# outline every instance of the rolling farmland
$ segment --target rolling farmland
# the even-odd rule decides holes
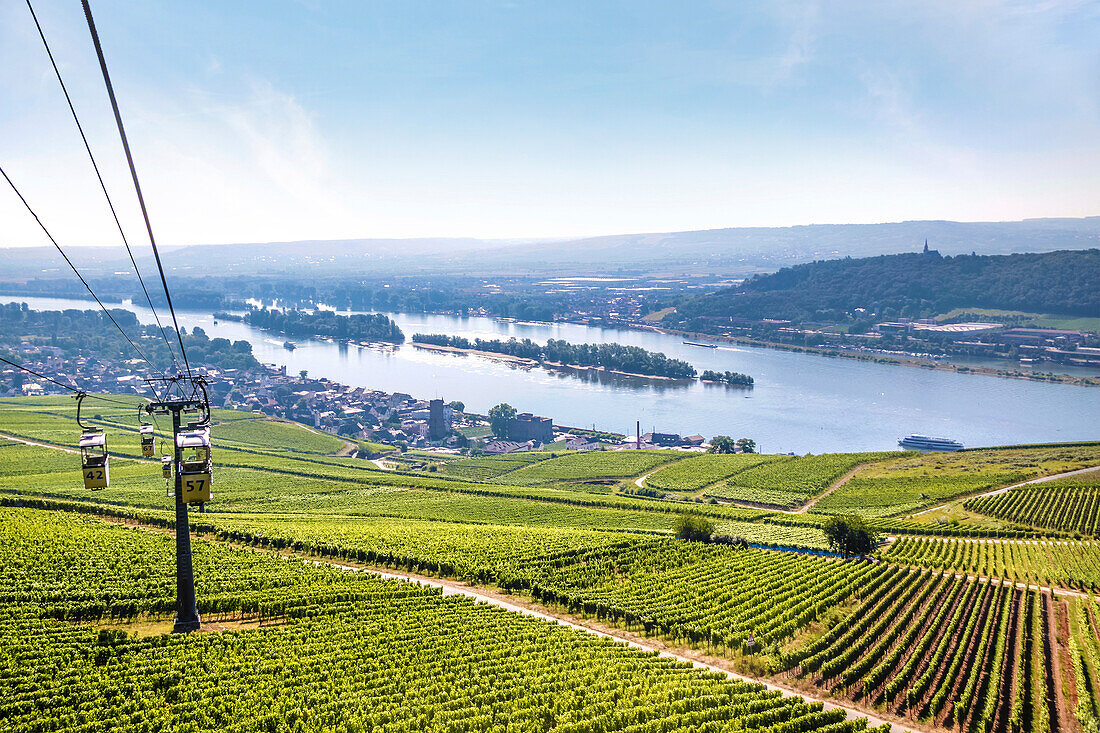
[[[786,514],[710,503],[696,495],[731,485],[806,501],[857,465],[855,497],[913,479],[944,493],[1081,467],[1095,458],[1090,446],[976,452],[960,457],[863,454],[803,457],[615,451],[558,455],[543,452],[479,458],[401,456],[402,465],[434,464],[436,471],[385,472],[340,452],[344,441],[242,413],[215,413],[228,438],[215,446],[215,498],[204,515],[192,514],[200,614],[223,632],[154,644],[172,611],[171,543],[159,534],[114,526],[76,512],[103,511],[135,524],[164,527],[172,520],[157,466],[139,457],[131,412],[103,413],[112,435],[112,487],[92,495],[82,489],[73,454],[0,439],[0,502],[43,501],[52,511],[0,507],[0,609],[1,644],[41,666],[0,711],[25,726],[42,700],[56,700],[59,719],[72,722],[87,711],[121,729],[145,727],[167,715],[183,728],[244,730],[294,719],[311,731],[331,708],[301,702],[330,692],[346,704],[368,681],[389,695],[360,695],[363,729],[399,729],[409,719],[420,729],[539,727],[578,731],[597,718],[608,731],[646,724],[662,730],[697,729],[848,730],[859,725],[754,687],[745,705],[704,702],[726,694],[697,686],[691,670],[544,624],[409,586],[286,561],[278,553],[447,578],[498,591],[558,614],[713,658],[884,717],[951,731],[1055,730],[1091,720],[1097,709],[1096,604],[1089,599],[1013,588],[1015,580],[1086,591],[1100,589],[1099,545],[1039,535],[1044,515],[1066,527],[1090,520],[1089,502],[1053,501],[1096,489],[1085,477],[1014,489],[996,500],[1048,491],[1049,510],[1015,508],[1036,518],[1031,536],[993,518],[979,525],[877,519],[902,537],[883,549],[880,564],[671,538],[680,515],[710,518],[716,532],[763,545],[824,548],[823,514]],[[185,659],[199,659],[216,650],[237,667],[260,654],[277,669],[328,667],[334,658],[357,673],[276,691],[261,671],[240,678],[277,702],[262,711],[251,693],[215,694],[226,667],[210,667],[188,698],[177,685],[139,687],[143,699],[122,717],[76,698],[90,687],[96,658],[108,661],[107,685],[124,678],[131,663],[174,679]],[[0,432],[67,446],[72,443],[71,401],[2,400]],[[529,690],[559,688],[574,672],[599,681],[607,700],[566,698],[591,718],[570,717]],[[895,514],[913,504],[913,488],[903,488],[860,513]],[[65,690],[50,681],[58,659],[73,654],[92,663],[72,670]],[[391,634],[376,657],[349,656],[342,645]],[[470,639],[479,661],[455,672],[461,653],[446,634]],[[447,688],[433,685],[438,676],[464,687],[443,710],[430,706]],[[994,542],[920,535],[978,532],[1026,539]],[[518,681],[492,696],[477,685],[484,673]],[[675,689],[699,703],[659,708],[660,689]],[[647,485],[670,493],[666,499],[632,495],[636,477],[648,474]],[[449,660],[446,668],[403,662],[410,654]],[[533,660],[574,659],[576,670],[567,673]],[[307,650],[296,663],[278,641]],[[400,684],[424,687],[425,695],[401,695]],[[623,675],[648,680],[642,696]],[[404,682],[387,688],[386,665]],[[411,628],[425,629],[424,639],[409,640]],[[524,650],[509,659],[500,654],[504,647]],[[215,639],[244,639],[227,649]]]
[[[961,3],[478,3],[418,2],[161,3],[24,1],[0,14],[3,136],[0,267],[0,733],[1100,733],[1100,221],[1095,130],[1100,106],[1100,0]],[[977,221],[1007,211],[1020,221]]]
[[[870,466],[862,470],[852,479],[814,507],[814,512],[841,513],[855,511],[866,516],[886,517],[903,515],[957,497],[1006,486],[1040,476],[1100,465],[1100,445],[1089,444],[1080,446],[1038,447],[1031,449],[994,449],[900,458]]]
[[[465,579],[530,593],[536,598],[578,610],[591,609],[600,618],[642,625],[648,633],[677,635],[680,629],[690,629],[695,638],[737,648],[750,629],[779,640],[816,617],[829,603],[854,591],[872,568],[793,553],[776,558],[772,552],[600,532],[494,526],[449,526],[410,520],[368,523],[360,519],[213,515],[196,522],[197,528],[228,540],[266,547],[288,548],[384,567]]]
[[[1074,477],[1058,481],[1047,482],[1017,488],[995,496],[975,498],[966,502],[965,508],[974,512],[1018,524],[1033,526],[1055,531],[1097,537],[1100,533],[1100,485],[1095,481]]]
[[[646,486],[658,490],[682,493],[693,493],[731,476],[767,462],[789,460],[787,456],[777,456],[754,454],[737,454],[731,455],[703,454],[681,460],[653,472],[646,480]]]
[[[386,730],[590,730],[596,720],[601,730],[618,730],[642,723],[666,730],[774,730],[777,725],[804,731],[858,731],[866,726],[837,712],[765,689],[761,684],[739,682],[612,642],[417,586],[200,544],[196,554],[215,553],[218,565],[236,568],[228,585],[200,596],[204,610],[217,605],[247,621],[232,632],[139,637],[81,622],[97,611],[118,617],[142,611],[132,599],[161,594],[146,575],[169,576],[170,539],[88,521],[61,519],[74,532],[62,547],[53,546],[55,513],[4,510],[0,624],[0,651],[21,663],[0,676],[0,716],[9,732],[38,731],[47,715],[54,730],[78,729],[90,722],[109,730]],[[24,573],[30,573],[43,589],[28,595]],[[100,584],[111,577],[124,596],[117,598]],[[249,602],[265,598],[258,610]]]
[[[724,483],[707,489],[708,496],[742,502],[788,508],[799,506],[817,494],[821,493],[855,466],[888,458],[897,453],[856,453],[852,454],[829,454],[768,462],[738,473]]]

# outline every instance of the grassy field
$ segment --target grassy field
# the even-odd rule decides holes
[[[0,477],[12,477],[22,475],[44,474],[71,471],[79,469],[79,459],[72,454],[56,450],[51,450],[28,445],[0,437]]]
[[[1003,450],[986,450],[931,454],[900,458],[870,466],[862,470],[851,480],[816,505],[813,511],[827,513],[855,512],[868,516],[900,516],[958,497],[993,489],[1041,476],[1050,475],[1100,464],[1100,445],[1087,444],[1076,446]]]
[[[943,322],[960,318],[968,318],[975,317],[983,319],[1009,323],[1015,326],[1089,331],[1100,332],[1100,318],[1078,317],[1005,310],[976,308],[958,308],[936,317],[937,321]]]

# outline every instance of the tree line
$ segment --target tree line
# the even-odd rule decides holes
[[[121,362],[135,357],[130,345],[102,310],[37,311],[29,309],[26,303],[0,305],[0,346],[6,345],[13,348],[25,341],[37,346],[46,346],[60,349],[64,358],[85,355],[108,362]],[[181,334],[190,362],[226,369],[248,369],[259,365],[252,352],[252,345],[246,340],[231,341],[224,338],[209,338],[202,328],[196,326],[189,334],[184,327]],[[109,309],[114,319],[158,368],[167,369],[172,362],[171,354],[156,326],[141,324],[133,312],[122,309]],[[168,328],[167,332],[174,345],[175,334]]]
[[[634,374],[682,379],[694,379],[697,373],[694,367],[685,361],[671,358],[660,352],[654,352],[638,347],[613,343],[597,344],[575,344],[562,340],[550,339],[545,346],[528,339],[488,340],[479,338],[472,340],[459,336],[450,336],[443,334],[418,334],[413,335],[413,342],[504,354],[539,361],[581,366],[599,366],[607,370]]]
[[[281,311],[263,308],[248,312],[245,320],[248,324],[260,328],[282,332],[289,336],[302,337],[322,336],[340,340],[382,341],[396,343],[402,343],[405,337],[399,327],[385,314],[357,314],[349,316],[339,315],[330,311],[309,312],[296,310]]]
[[[710,370],[704,370],[699,378],[704,381],[719,382],[736,386],[752,386],[754,383],[754,378],[746,374],[728,371],[722,372],[718,372]]]

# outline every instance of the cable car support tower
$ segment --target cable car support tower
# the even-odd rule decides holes
[[[195,378],[193,384],[203,394],[200,399],[194,392],[189,398],[167,399],[150,403],[144,408],[147,413],[153,415],[170,415],[172,420],[172,435],[173,455],[171,477],[174,487],[172,492],[175,502],[176,575],[177,602],[173,633],[185,633],[199,630],[201,622],[197,611],[189,524],[188,503],[185,499],[184,482],[185,471],[184,450],[184,437],[206,431],[206,468],[204,481],[205,499],[210,497],[209,438],[210,407],[204,381],[201,376]],[[185,426],[184,414],[202,413],[198,421],[192,420]],[[159,378],[148,381],[170,382],[169,387],[176,383],[180,378]]]
[[[177,558],[177,613],[173,630],[176,634],[197,631],[201,625],[196,605],[187,503],[202,504],[210,499],[211,468],[209,431],[210,425],[210,407],[204,377],[192,373],[153,230],[104,54],[88,0],[81,0],[82,6],[120,138],[174,328],[177,342],[186,373],[171,377],[154,378],[147,381],[163,383],[166,388],[155,401],[145,407],[149,414],[170,414],[172,418],[172,469],[174,484],[176,550]],[[200,413],[202,418],[189,424],[186,432],[181,432],[184,413]],[[191,460],[184,460],[184,448],[194,451]],[[175,389],[180,399],[167,399]]]

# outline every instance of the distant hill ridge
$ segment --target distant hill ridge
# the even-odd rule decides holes
[[[785,227],[749,227],[655,233],[640,233],[562,239],[534,238],[499,240],[472,238],[360,239],[175,246],[164,250],[165,266],[181,274],[253,274],[300,271],[304,266],[317,273],[428,274],[531,274],[536,276],[599,273],[670,273],[741,276],[773,271],[784,265],[849,256],[858,257],[915,251],[926,238],[942,253],[1006,254],[1100,247],[1100,216],[1081,218],[1052,218],[1005,222],[910,221],[876,224],[805,225]],[[43,270],[59,266],[56,251],[39,247],[0,250],[10,277],[41,275]],[[70,247],[71,253],[90,272],[104,274],[129,267],[121,247]]]
[[[820,261],[783,268],[776,273],[747,279],[741,286],[685,299],[677,304],[678,318],[727,317],[838,321],[859,307],[871,312],[925,317],[965,306],[1092,317],[1100,316],[1100,249],[992,256],[974,255],[943,256],[935,252]]]

